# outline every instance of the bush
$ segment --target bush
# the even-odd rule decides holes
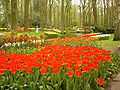
[[[111,36],[112,35],[104,34],[100,34],[102,35],[93,36],[93,37],[98,39],[99,40],[109,40]]]
[[[75,37],[76,35],[72,30],[68,29],[64,30],[61,34],[62,39],[64,37]]]
[[[47,39],[56,38],[60,36],[60,34],[55,32],[44,32],[47,38]]]
[[[4,40],[4,36],[0,36],[0,48],[3,44],[4,46],[5,41]]]
[[[98,33],[96,32],[101,32],[103,34],[110,34],[114,33],[115,29],[113,28],[100,27],[95,27],[93,30],[93,32]]]
[[[115,75],[119,73],[120,71],[120,56],[117,54],[112,54],[112,60],[113,64],[111,66],[111,71],[114,76],[115,73]]]

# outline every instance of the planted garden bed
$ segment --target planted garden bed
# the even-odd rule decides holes
[[[81,89],[81,90],[88,89],[97,90],[106,85],[107,76],[110,74],[106,72],[111,64],[111,59],[110,52],[105,50],[100,49],[93,47],[88,47],[86,46],[80,47],[60,46],[47,46],[44,48],[39,52],[34,53],[30,55],[10,54],[10,55],[6,53],[1,51],[0,59],[1,63],[0,68],[0,72],[1,76],[0,77],[2,82],[0,84],[4,89],[7,89],[11,87],[14,88],[23,89],[25,88],[32,89],[36,90],[42,88],[40,89],[46,90],[44,89],[51,90],[64,90],[62,89],[68,90],[72,89],[76,90]],[[10,77],[9,78],[9,79],[6,78]],[[86,80],[86,82],[83,81]]]
[[[13,48],[13,46],[8,48],[11,49],[9,48],[15,49],[10,53],[7,52],[2,50],[0,52],[0,81],[1,79],[0,85],[0,89],[6,90],[7,89],[15,89],[15,88],[19,90],[74,90],[101,90],[105,89],[108,85],[108,83],[112,78],[112,74],[116,73],[119,67],[118,58],[116,58],[116,56],[111,57],[111,52],[104,49],[99,48],[99,47],[96,43],[96,38],[90,37],[92,36],[96,36],[96,34],[88,34],[78,37],[70,37],[51,39],[53,40],[48,41],[48,43],[43,46],[38,50],[33,47],[33,51],[30,51],[30,46],[26,44],[27,45],[22,45],[22,47],[17,47]],[[20,50],[18,52],[22,53],[18,55],[15,51]]]
[[[108,40],[111,36],[111,34],[100,34],[102,35],[91,36],[97,38],[100,40]]]

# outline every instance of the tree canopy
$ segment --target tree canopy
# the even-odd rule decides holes
[[[115,28],[120,29],[116,26],[120,26],[118,25],[119,19],[119,6],[120,8],[119,0],[0,0],[0,10],[1,8],[0,15],[0,27],[7,27],[8,25],[11,26],[12,29],[15,29],[17,25],[18,26],[23,26],[27,28],[28,27],[34,27],[35,23],[39,24],[42,28],[48,27],[50,28],[52,27],[59,28],[62,30],[63,30],[68,27],[76,26],[81,27],[88,26],[92,26],[99,27],[104,29]]]

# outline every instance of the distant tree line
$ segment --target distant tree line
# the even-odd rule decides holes
[[[2,27],[6,27],[9,25],[13,31],[17,26],[24,26],[25,28],[32,27],[36,25],[38,25],[43,28],[47,27],[51,28],[52,27],[59,28],[62,30],[63,30],[68,27],[79,26],[77,27],[93,26],[105,29],[113,28],[116,29],[116,33],[115,34],[116,36],[115,40],[120,39],[120,18],[120,0],[78,0],[79,2],[79,4],[75,4],[71,3],[74,1],[70,0],[0,0],[0,26]],[[118,34],[119,32],[119,35],[116,35],[116,34]]]

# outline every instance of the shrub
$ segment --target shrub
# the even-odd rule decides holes
[[[111,70],[110,70],[113,75],[115,75],[119,73],[120,71],[120,56],[117,54],[112,54],[112,62],[113,62],[111,66]]]
[[[97,33],[97,32],[101,32],[103,34],[110,34],[114,33],[115,29],[113,28],[101,27],[97,26],[99,27],[96,27],[92,30]]]
[[[61,35],[59,33],[53,32],[44,32],[48,40],[49,39],[53,38],[57,38]]]
[[[4,36],[0,36],[0,47],[5,43],[4,38]]]

